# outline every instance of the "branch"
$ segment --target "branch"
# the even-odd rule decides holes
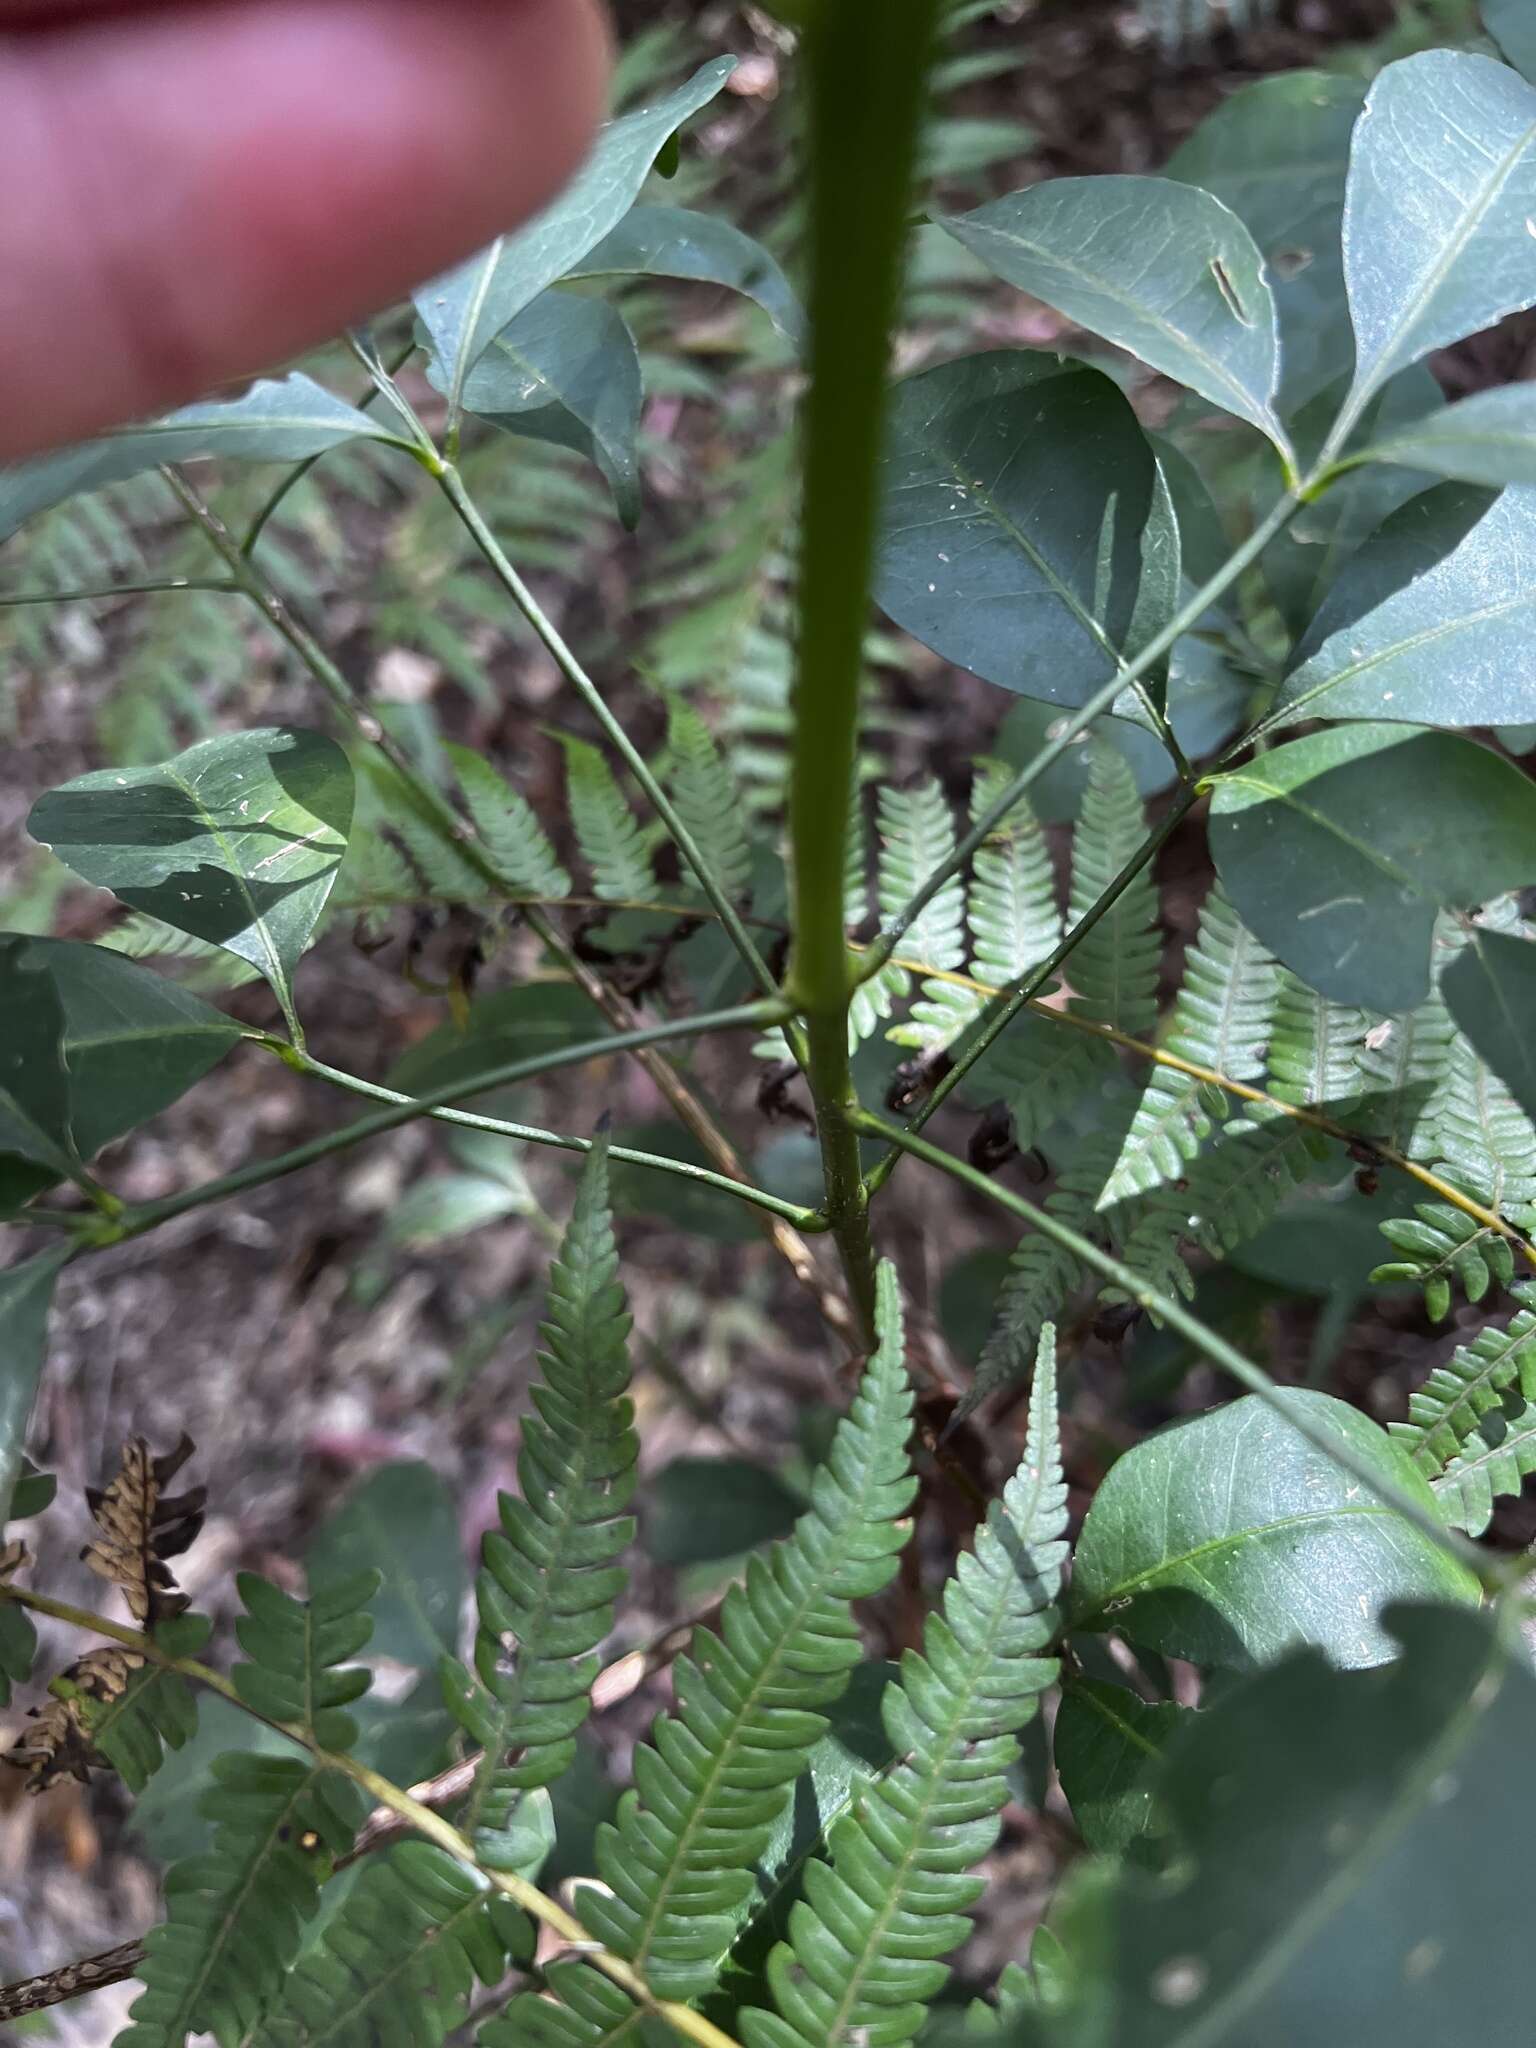
[[[1406,1519],[1469,1570],[1491,1591],[1503,1588],[1505,1574],[1496,1561],[1454,1532],[1334,1436],[1285,1403],[1277,1383],[1169,1295],[1149,1285],[1144,1277],[1045,1209],[1003,1187],[978,1170],[918,1136],[868,1112],[859,1113],[859,1127],[944,1172],[1003,1207],[1065,1249],[1143,1308],[1173,1328],[1215,1365],[1265,1401],[1315,1449],[1323,1453],[1385,1505]]]
[[[195,1209],[269,1183],[424,1115],[526,1142],[585,1154],[592,1141],[448,1108],[454,1101],[598,1058],[705,1031],[760,1027],[777,1020],[781,1007],[765,1003],[671,1020],[502,1065],[476,1075],[458,1078],[418,1097],[408,1096],[325,1066],[279,1039],[259,1040],[296,1070],[389,1104],[389,1108],[316,1138],[273,1159],[253,1163],[229,1175],[92,1227],[86,1235],[94,1248],[127,1241]],[[686,1162],[615,1146],[613,1158],[691,1179],[731,1194],[803,1229],[817,1229],[820,1218],[753,1185]]]
[[[0,1599],[113,1641],[211,1691],[307,1752],[319,1767],[345,1775],[416,1832],[486,1879],[532,1917],[582,1951],[583,1958],[679,2035],[703,2048],[740,2048],[731,2037],[689,2008],[658,1998],[628,1962],[596,1946],[580,1922],[526,1880],[480,1864],[467,1838],[427,1805],[349,1755],[324,1749],[304,1728],[257,1713],[241,1697],[230,1680],[195,1660],[171,1655],[149,1635],[116,1624],[92,1612],[5,1584],[0,1585]]]
[[[239,584],[228,578],[190,578],[179,577],[72,589],[32,591],[0,596],[0,609],[47,604],[63,604],[100,600],[123,596],[185,592],[190,590],[242,594]]]
[[[864,9],[824,3],[810,8],[803,36],[810,111],[812,247],[810,385],[806,408],[806,458],[788,811],[794,936],[788,987],[806,1022],[806,1072],[815,1108],[830,1220],[863,1337],[873,1343],[875,1261],[855,1116],[858,1107],[849,1058],[847,1018],[854,983],[843,918],[844,869],[857,750],[864,643],[878,511],[878,464],[888,393],[888,359],[903,273],[906,224],[925,100],[928,55],[940,9],[939,0],[889,0],[873,29]]]

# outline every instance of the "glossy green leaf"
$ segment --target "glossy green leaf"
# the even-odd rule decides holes
[[[1511,1940],[1508,1902],[1518,1882],[1536,1790],[1528,1733],[1536,1703],[1528,1656],[1499,1643],[1494,1619],[1445,1608],[1396,1608],[1389,1623],[1406,1648],[1400,1660],[1372,1672],[1334,1672],[1315,1653],[1295,1656],[1190,1718],[1171,1748],[1159,1791],[1181,1844],[1176,1878],[1088,1866],[1092,1893],[1054,1920],[1076,1987],[1075,2009],[1020,2028],[1011,2041],[1060,2048],[1293,2048],[1306,2040],[1364,2048],[1522,2048],[1536,1996],[1536,1957],[1529,1942]]]
[[[1071,1627],[1116,1630],[1148,1649],[1210,1667],[1241,1668],[1271,1662],[1301,1642],[1319,1647],[1343,1668],[1378,1664],[1392,1654],[1379,1617],[1385,1604],[1406,1599],[1477,1602],[1477,1580],[1419,1529],[1382,1503],[1256,1395],[1146,1438],[1111,1468],[1086,1517],[1075,1554]],[[1281,1396],[1287,1407],[1347,1446],[1390,1483],[1435,1514],[1428,1483],[1382,1429],[1344,1402],[1317,1392],[1289,1388]]]
[[[1441,979],[1441,992],[1456,1021],[1482,1059],[1505,1084],[1527,1115],[1536,1121],[1536,948],[1529,941],[1476,927],[1468,933],[1466,943]]]
[[[59,1247],[0,1273],[0,1530],[9,1514],[13,1489],[21,1470],[26,1430],[46,1354],[48,1317],[57,1278],[71,1254],[71,1247]]]
[[[1154,455],[1125,398],[1103,373],[1058,357],[1019,351],[971,356],[911,378],[896,388],[883,464],[884,517],[875,594],[893,621],[950,660],[1008,689],[1056,703],[1078,706],[1111,678],[1136,628],[1144,576],[1144,544],[1158,489]]]
[[[21,1162],[22,1182],[29,1191],[79,1176],[79,1156],[71,1130],[69,1077],[64,1046],[64,1013],[58,990],[46,967],[29,955],[29,941],[7,937],[0,947],[0,1160]],[[8,1172],[6,1192],[10,1197],[17,1185]]]
[[[469,375],[497,334],[553,283],[568,273],[618,225],[633,204],[660,151],[680,126],[718,94],[736,64],[730,57],[710,60],[685,84],[652,105],[623,116],[605,127],[588,161],[552,205],[530,223],[498,240],[451,272],[424,287],[416,296],[416,306],[428,331],[451,405],[458,408]]]
[[[123,902],[252,963],[270,983],[293,1027],[292,974],[319,921],[345,852],[353,805],[353,775],[344,750],[322,735],[288,728],[267,728],[215,737],[156,767],[98,771],[52,791],[35,805],[28,822],[30,833],[88,881],[113,891]]]
[[[1240,218],[1212,194],[1169,178],[1098,176],[1049,180],[940,223],[1000,277],[1250,423],[1288,453],[1288,440],[1274,408],[1280,361],[1277,316],[1260,252]]]
[[[161,1112],[218,1063],[243,1035],[242,1027],[178,985],[100,947],[48,938],[0,938],[0,991],[6,987],[7,962],[24,977],[21,989],[36,985],[26,977],[38,977],[49,985],[58,1005],[65,1076],[68,1138],[81,1159],[88,1161],[104,1146]],[[0,1212],[58,1178],[42,1165],[28,1170],[24,1157],[11,1153],[0,1126]],[[8,1031],[16,1027],[11,994],[0,993],[0,1011]],[[50,1067],[27,1062],[29,1086],[44,1078]]]
[[[1163,1751],[1189,1711],[1169,1702],[1149,1703],[1123,1687],[1084,1677],[1073,1677],[1064,1687],[1052,1734],[1054,1764],[1076,1825],[1091,1850],[1126,1855],[1133,1861],[1148,1859],[1148,1838],[1163,1832],[1155,1794],[1156,1768]]]
[[[1285,722],[1319,718],[1364,718],[1453,727],[1524,721],[1536,714],[1536,684],[1526,659],[1536,614],[1536,486],[1512,486],[1491,501],[1476,485],[1440,486],[1401,508],[1345,566],[1297,651],[1297,664],[1282,684],[1276,707]]]
[[[1204,189],[1226,204],[1246,225],[1264,259],[1279,318],[1282,399],[1289,410],[1352,368],[1354,340],[1343,290],[1342,217],[1352,129],[1365,99],[1359,81],[1318,71],[1297,71],[1257,80],[1225,97],[1167,163],[1164,175]]]
[[[1536,17],[1527,0],[1482,0],[1481,12],[1484,25],[1510,62],[1528,78],[1536,82]]]
[[[716,284],[756,301],[777,329],[798,348],[804,342],[805,315],[780,265],[762,245],[724,219],[675,206],[637,204],[605,238],[565,273],[572,278],[645,275]]]
[[[464,408],[509,433],[573,449],[595,461],[606,477],[625,525],[633,528],[640,514],[637,442],[643,398],[641,364],[634,338],[619,313],[602,301],[552,290],[540,296],[493,339],[464,384]],[[441,386],[442,372],[434,362],[430,375]]]
[[[433,1469],[423,1463],[405,1462],[377,1468],[353,1491],[318,1532],[305,1555],[310,1582],[321,1587],[373,1570],[382,1575],[382,1586],[370,1602],[374,1623],[369,1655],[436,1671],[441,1655],[455,1651],[468,1575],[453,1494]]]
[[[1473,394],[1402,431],[1372,439],[1365,453],[1371,461],[1401,465],[1496,488],[1509,484],[1536,486],[1536,385],[1518,383]]]
[[[330,393],[300,372],[279,381],[258,381],[240,400],[196,404],[157,421],[121,429],[98,439],[0,471],[0,542],[37,514],[78,493],[121,482],[164,464],[210,459],[293,462],[316,456],[361,437],[405,447],[411,446],[379,422]]]
[[[1536,303],[1530,220],[1536,213],[1536,91],[1510,69],[1485,56],[1432,49],[1388,66],[1374,83],[1354,136],[1344,221],[1345,276],[1357,344],[1356,378],[1343,417],[1353,420],[1385,379],[1434,350],[1492,325],[1510,312]]]
[[[680,1567],[737,1556],[766,1542],[788,1535],[806,1503],[769,1470],[739,1458],[677,1457],[657,1473],[646,1492],[641,1536],[647,1553],[659,1563]]]
[[[1213,856],[1225,890],[1247,926],[1308,985],[1335,1000],[1390,1015],[1414,1008],[1429,993],[1432,928],[1440,909],[1466,909],[1536,880],[1536,789],[1517,767],[1463,737],[1400,726],[1364,724],[1332,728],[1284,745],[1219,778],[1214,793],[1210,829]]]

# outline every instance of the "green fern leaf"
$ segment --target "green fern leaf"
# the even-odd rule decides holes
[[[1357,1063],[1365,1095],[1350,1120],[1362,1133],[1420,1163],[1434,1156],[1437,1105],[1448,1083],[1449,1062],[1456,1033],[1449,1011],[1437,994],[1417,1010],[1397,1018],[1368,1020]]]
[[[1281,969],[1270,1045],[1268,1092],[1296,1106],[1323,1111],[1338,1119],[1352,1115],[1358,1105],[1362,1084],[1362,1067],[1371,1020],[1364,1012],[1335,1003],[1310,989],[1288,970]]]
[[[453,1711],[485,1754],[459,1822],[487,1867],[497,1867],[522,1792],[551,1783],[571,1764],[599,1667],[597,1647],[612,1627],[613,1603],[626,1578],[620,1561],[635,1528],[625,1511],[633,1491],[638,1444],[634,1431],[626,1344],[631,1325],[619,1277],[608,1192],[607,1139],[600,1135],[586,1161],[570,1225],[552,1269],[541,1382],[534,1384],[519,1457],[520,1498],[500,1496],[501,1530],[487,1536],[477,1591],[480,1621],[475,1656],[478,1678],[450,1661],[445,1689]],[[505,1639],[516,1642],[515,1663],[505,1668]]]
[[[1048,1323],[1059,1316],[1065,1304],[1087,1276],[1078,1257],[1037,1231],[1029,1231],[1017,1245],[995,1307],[993,1324],[979,1359],[973,1384],[961,1407],[968,1415],[993,1391],[1023,1376]],[[1058,1220],[1086,1234],[1105,1231],[1106,1221],[1097,1212],[1098,1197],[1122,1143],[1118,1132],[1101,1132],[1083,1143],[1043,1204]]]
[[[196,1691],[179,1673],[150,1664],[131,1678],[121,1695],[111,1702],[91,1701],[84,1708],[93,1747],[118,1773],[130,1791],[137,1795],[164,1763],[167,1749],[180,1751],[197,1731],[198,1715]],[[199,1654],[212,1630],[207,1618],[187,1613],[161,1625],[155,1632],[157,1641],[172,1654],[185,1657]]]
[[[1473,1433],[1432,1486],[1447,1522],[1474,1537],[1483,1535],[1492,1519],[1495,1497],[1520,1495],[1525,1477],[1536,1470],[1536,1400],[1511,1392],[1499,1405],[1484,1412]]]
[[[1006,988],[1051,956],[1061,938],[1062,918],[1056,901],[1054,873],[1043,833],[1026,800],[1020,799],[974,857],[972,879],[966,902],[966,921],[971,934],[972,977],[992,989]],[[942,980],[926,981],[922,1000],[914,1004],[903,1042],[933,1050],[953,1044],[981,1013],[990,997]],[[972,819],[984,814],[1000,795],[1011,773],[1000,763],[980,761],[972,797]]]
[[[397,843],[403,866],[414,878],[413,900],[465,904],[484,904],[493,894],[490,883],[435,821],[424,819],[404,796],[389,815],[389,831]]]
[[[1202,911],[1198,937],[1189,953],[1183,985],[1176,1002],[1167,1048],[1174,1056],[1250,1083],[1264,1073],[1278,986],[1278,964],[1240,922],[1220,892],[1215,890]],[[1124,1147],[1098,1203],[1105,1209],[1178,1179],[1212,1130],[1208,1088],[1194,1077],[1169,1068],[1155,1067],[1140,1102]]]
[[[562,735],[567,767],[567,792],[572,823],[582,855],[592,871],[596,895],[608,901],[647,900],[656,887],[645,838],[603,755],[590,743]]]
[[[1059,1626],[1056,1609],[1066,1557],[1066,1491],[1060,1464],[1053,1329],[1042,1333],[1024,1461],[946,1588],[942,1609],[928,1620],[922,1656],[909,1651],[882,1708],[900,1763],[869,1788],[833,1830],[828,1859],[810,1862],[790,1922],[790,1940],[776,1950],[767,1968],[777,2014],[748,2010],[738,2020],[748,2048],[847,2048],[876,2041],[886,2048],[915,2038],[950,1974],[946,1957],[969,1933],[968,1911],[985,1887],[967,1872],[994,1844],[1018,1747],[1015,1737],[1057,1675],[1057,1663],[1042,1656]]]
[[[930,778],[909,789],[881,788],[877,794],[880,838],[879,901],[882,918],[887,921],[898,915],[934,871],[952,859],[956,842],[951,810],[938,782]],[[964,965],[965,888],[957,874],[948,881],[911,926],[902,943],[902,952],[932,967],[952,972]],[[917,1019],[896,1024],[887,1035],[894,1042],[926,1049],[934,1043],[933,1034]],[[910,982],[905,970],[895,969],[890,977],[893,994],[905,994]]]
[[[1485,1207],[1525,1226],[1536,1211],[1536,1128],[1466,1039],[1458,1035],[1451,1042],[1445,1074],[1431,1105],[1437,1174]],[[1475,1303],[1495,1285],[1509,1287],[1514,1275],[1514,1246],[1505,1234],[1445,1202],[1416,1204],[1414,1216],[1383,1222],[1381,1232],[1404,1257],[1374,1269],[1372,1281],[1414,1281],[1423,1288],[1427,1310],[1434,1321],[1448,1315],[1456,1285]]]
[[[733,901],[743,901],[751,892],[752,854],[742,793],[704,720],[688,705],[675,697],[669,705],[668,742],[670,761],[667,791],[713,878]],[[697,880],[688,872],[689,888],[697,889]]]
[[[1219,1258],[1256,1235],[1268,1224],[1294,1186],[1309,1176],[1314,1166],[1316,1136],[1276,1111],[1266,1118],[1237,1118],[1226,1124],[1213,1145],[1200,1154],[1177,1185],[1160,1188],[1149,1197],[1123,1245],[1121,1258],[1154,1288],[1193,1295],[1195,1283],[1182,1257],[1186,1241]]]
[[[1470,1344],[1458,1346],[1450,1359],[1434,1368],[1421,1388],[1410,1395],[1408,1420],[1389,1424],[1390,1432],[1432,1481],[1457,1459],[1484,1416],[1500,1408],[1506,1395],[1516,1388],[1522,1400],[1536,1400],[1536,1283],[1527,1283],[1514,1291],[1521,1306],[1505,1326],[1487,1325]]]
[[[1143,1039],[1155,1027],[1160,949],[1157,934],[1157,897],[1149,872],[1144,869],[1069,955],[1065,968],[1076,1013]],[[1095,739],[1089,747],[1090,776],[1075,840],[1067,932],[1075,929],[1146,839],[1144,808],[1127,760],[1110,744]]]
[[[1054,1122],[1069,1116],[1076,1106],[1119,1074],[1119,1062],[1114,1045],[1038,1012],[1026,1012],[1017,1017],[975,1069],[975,1094],[993,1093],[1005,1101],[1013,1116],[1016,1140],[1022,1148],[1035,1145]],[[1113,1156],[1104,1161],[1105,1174],[1113,1167]],[[1029,1339],[1031,1352],[1038,1330]]]
[[[452,765],[470,818],[502,880],[513,892],[542,900],[558,900],[571,894],[571,879],[559,861],[530,804],[504,780],[482,756],[462,746],[449,746],[445,750]]]
[[[329,1858],[349,1846],[362,1804],[351,1782],[306,1760],[235,1753],[218,1758],[203,1809],[216,1826],[212,1851],[174,1866],[166,1880],[167,1921],[150,1935],[141,1976],[146,1990],[132,2009],[127,2048],[179,2048],[190,2032],[209,2032],[226,2048],[244,2042],[277,1997],[318,1901]],[[247,1611],[236,1631],[250,1661],[236,1666],[231,1676],[242,1701],[269,1718],[294,1725],[325,1750],[345,1751],[356,1738],[356,1727],[343,1708],[367,1689],[367,1671],[338,1668],[357,1655],[373,1631],[364,1609],[380,1580],[369,1571],[321,1588],[309,1602],[299,1602],[250,1574],[237,1581]]]
[[[894,1272],[884,1266],[879,1278],[879,1344],[793,1535],[749,1563],[745,1580],[726,1595],[718,1633],[701,1629],[675,1671],[675,1708],[655,1725],[651,1743],[635,1752],[634,1785],[615,1824],[599,1832],[598,1866],[607,1891],[581,1889],[578,1910],[597,1939],[632,1962],[658,1995],[684,2000],[708,1993],[754,1894],[753,1868],[826,1722],[821,1709],[837,1698],[862,1653],[851,1604],[887,1584],[908,1530],[898,1519],[913,1496],[906,1455],[912,1400],[904,1369],[901,1319]]]
[[[256,2048],[375,2048],[384,2041],[396,2048],[439,2048],[450,2031],[464,2020],[466,2004],[477,1982],[492,1988],[506,1976],[510,1961],[531,1962],[534,1943],[531,1925],[510,1900],[488,1887],[487,1879],[426,1842],[407,1842],[368,1862],[359,1881],[317,1945],[304,1956],[288,1977],[281,2004],[256,2036]]]

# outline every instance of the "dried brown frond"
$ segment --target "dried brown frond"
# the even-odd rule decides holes
[[[112,1768],[94,1745],[92,1705],[110,1705],[120,1699],[146,1661],[140,1653],[117,1646],[108,1646],[88,1652],[52,1683],[49,1703],[32,1710],[27,1728],[4,1757],[4,1762],[28,1772],[28,1791],[40,1794],[67,1777],[87,1783],[92,1769]]]
[[[131,1615],[142,1627],[150,1628],[184,1613],[191,1602],[177,1588],[165,1561],[186,1551],[200,1530],[207,1489],[199,1488],[168,1498],[163,1489],[193,1454],[193,1443],[185,1435],[175,1449],[159,1458],[152,1457],[143,1438],[132,1438],[125,1444],[118,1473],[105,1490],[87,1489],[87,1500],[100,1534],[81,1554],[90,1569],[121,1588]]]

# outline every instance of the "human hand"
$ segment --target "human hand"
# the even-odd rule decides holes
[[[0,460],[25,454],[194,398],[220,383],[274,364],[385,305],[538,209],[578,166],[602,109],[608,57],[601,0],[0,0]]]

